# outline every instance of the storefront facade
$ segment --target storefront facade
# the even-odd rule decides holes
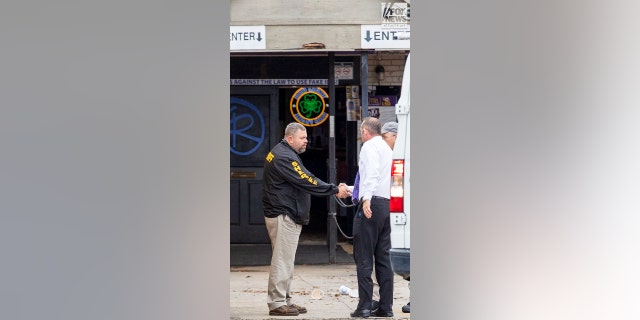
[[[385,11],[384,3],[377,1],[352,1],[347,8],[342,1],[327,1],[320,3],[273,1],[248,2],[232,0],[231,4],[230,27],[230,130],[231,243],[269,243],[261,207],[262,169],[265,154],[282,139],[284,127],[290,122],[297,121],[306,126],[309,139],[309,148],[301,155],[304,165],[324,181],[352,183],[357,171],[357,156],[359,148],[358,127],[360,118],[369,115],[379,116],[383,122],[394,121],[394,100],[399,95],[405,59],[409,52],[408,23],[409,3],[402,1],[387,3],[389,10]],[[340,235],[336,231],[337,226],[349,236],[352,216],[349,210],[336,206],[335,201],[326,197],[312,197],[311,223],[304,230],[325,235],[330,247]],[[390,28],[382,22],[406,23]],[[388,13],[385,21],[383,11]]]

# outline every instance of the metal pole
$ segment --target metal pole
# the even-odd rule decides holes
[[[361,54],[361,67],[360,65],[361,71],[360,75],[361,89],[361,119],[362,119],[368,116],[368,57],[368,53],[364,50]]]
[[[329,118],[330,122],[329,137],[329,179],[330,183],[337,184],[336,180],[335,135],[335,56],[335,52],[330,52],[328,57],[329,65],[328,88],[329,86]],[[327,229],[329,257],[329,263],[332,264],[336,263],[337,226],[335,221],[336,213],[336,201],[334,197],[330,195],[329,200],[329,211],[327,225]]]

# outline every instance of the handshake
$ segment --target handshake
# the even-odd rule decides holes
[[[351,196],[352,194],[352,193],[349,187],[344,183],[341,183],[338,185],[339,191],[336,195],[340,198],[346,198]]]

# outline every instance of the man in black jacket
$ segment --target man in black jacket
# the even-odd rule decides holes
[[[305,152],[308,141],[305,127],[297,122],[291,122],[285,129],[284,139],[279,143],[267,154],[263,174],[263,196],[262,200],[265,222],[272,246],[272,255],[268,286],[268,305],[270,315],[287,316],[296,316],[300,313],[307,313],[307,308],[294,304],[291,300],[291,284],[293,277],[295,255],[302,226],[309,223],[309,213],[311,201],[311,195],[326,196],[336,194],[342,198],[350,196],[347,185],[342,183],[338,186],[327,183],[319,179],[304,167],[298,154]]]

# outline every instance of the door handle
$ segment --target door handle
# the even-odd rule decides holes
[[[244,179],[251,178],[255,178],[257,177],[256,172],[238,172],[232,171],[231,174],[231,178],[235,178],[239,179],[246,178]]]

